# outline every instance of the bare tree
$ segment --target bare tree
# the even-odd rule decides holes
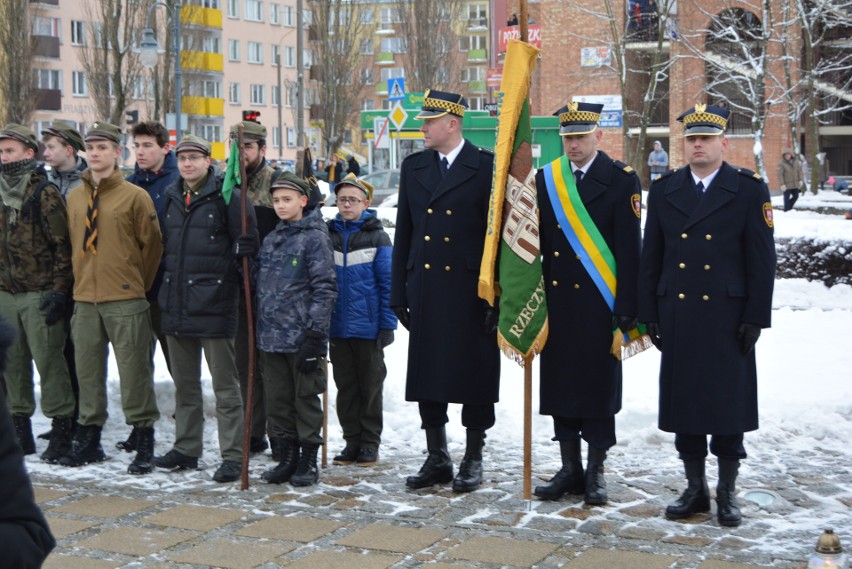
[[[29,125],[36,103],[33,67],[35,44],[31,31],[31,25],[28,9],[30,3],[26,0],[4,0],[0,5],[0,43],[3,47],[0,51],[0,124],[14,122]]]
[[[312,75],[319,76],[316,91],[318,116],[312,115],[312,119],[321,121],[321,130],[328,155],[337,150],[341,145],[347,129],[351,128],[357,118],[364,85],[357,75],[362,58],[360,43],[367,25],[366,18],[362,18],[359,3],[346,0],[315,0],[312,4],[314,45],[313,66],[319,67]]]
[[[134,86],[142,75],[142,66],[134,49],[139,35],[144,27],[147,8],[152,0],[129,2],[122,0],[85,1],[82,9],[91,40],[80,52],[80,60],[87,76],[89,91],[99,118],[106,119],[115,124],[121,124]]]
[[[397,33],[403,39],[406,56],[403,61],[407,90],[411,92],[422,92],[429,88],[450,90],[457,85],[461,66],[461,58],[457,47],[458,35],[454,24],[460,20],[461,11],[465,3],[461,0],[443,0],[439,2],[432,0],[396,0],[395,5],[398,16]]]

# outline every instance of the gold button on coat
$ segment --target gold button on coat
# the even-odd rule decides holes
[[[710,234],[706,234],[705,237],[706,240],[710,240],[712,239],[712,235]]]
[[[710,295],[703,295],[702,299],[705,301],[708,301],[710,297],[708,296]]]
[[[579,289],[580,287],[581,286],[577,283],[575,283],[574,286],[575,289]]]
[[[449,272],[451,271],[451,267],[448,265],[444,267],[445,271]]]
[[[704,270],[710,270],[711,266],[709,264],[704,266]]]
[[[446,210],[446,215],[451,216],[452,214],[452,210]]]
[[[685,263],[679,263],[679,265],[678,265],[680,269],[685,269],[686,267]]]
[[[684,293],[680,293],[679,295],[678,293],[678,297],[679,299],[683,299],[685,298],[685,294]]]
[[[449,241],[450,243],[450,237],[446,236],[448,237],[444,237],[444,242],[448,243]]]
[[[429,269],[431,268],[431,265],[428,263],[427,262],[424,266],[424,268],[428,270]]]
[[[687,238],[687,234],[686,233],[682,233],[682,236],[681,234],[682,239],[686,239]]]
[[[553,257],[559,257],[560,255],[561,254],[557,251],[554,251],[553,255],[555,256]]]
[[[428,208],[427,211],[428,214],[432,214],[433,213],[433,209],[432,208]]]
[[[558,281],[554,280],[552,282],[552,286],[558,286]]]
[[[431,239],[432,238],[428,235],[427,234],[424,238],[425,241],[430,241]]]

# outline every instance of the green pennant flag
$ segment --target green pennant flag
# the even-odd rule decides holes
[[[222,193],[225,203],[229,204],[233,191],[234,187],[239,187],[241,184],[238,143],[235,140],[232,144],[231,151],[228,158],[227,167],[222,188]]]

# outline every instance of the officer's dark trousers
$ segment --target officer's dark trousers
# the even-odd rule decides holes
[[[725,435],[710,435],[710,442],[709,449],[711,453],[719,458],[734,460],[745,459],[747,455],[744,446],[744,435],[740,433]],[[675,437],[675,446],[679,453],[679,458],[685,461],[704,458],[708,455],[707,435],[698,435],[677,433]]]
[[[581,438],[593,447],[604,450],[608,449],[616,444],[615,417],[602,417],[584,418],[553,416],[555,436],[552,440],[559,441],[577,440]]]
[[[494,425],[495,421],[494,404],[462,404],[462,424],[465,428],[485,431]],[[438,428],[444,426],[449,420],[447,415],[448,403],[443,402],[421,401],[419,407],[422,429]]]

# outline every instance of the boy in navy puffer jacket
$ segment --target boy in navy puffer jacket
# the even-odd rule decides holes
[[[373,187],[350,173],[334,187],[339,214],[328,225],[335,254],[335,264],[339,293],[331,319],[330,352],[335,382],[338,388],[337,411],[346,445],[343,451],[333,459],[334,464],[374,465],[377,461],[382,429],[382,392],[386,371],[382,349],[393,342],[397,319],[390,305],[391,256],[392,248],[390,239],[373,210],[368,210]]]

